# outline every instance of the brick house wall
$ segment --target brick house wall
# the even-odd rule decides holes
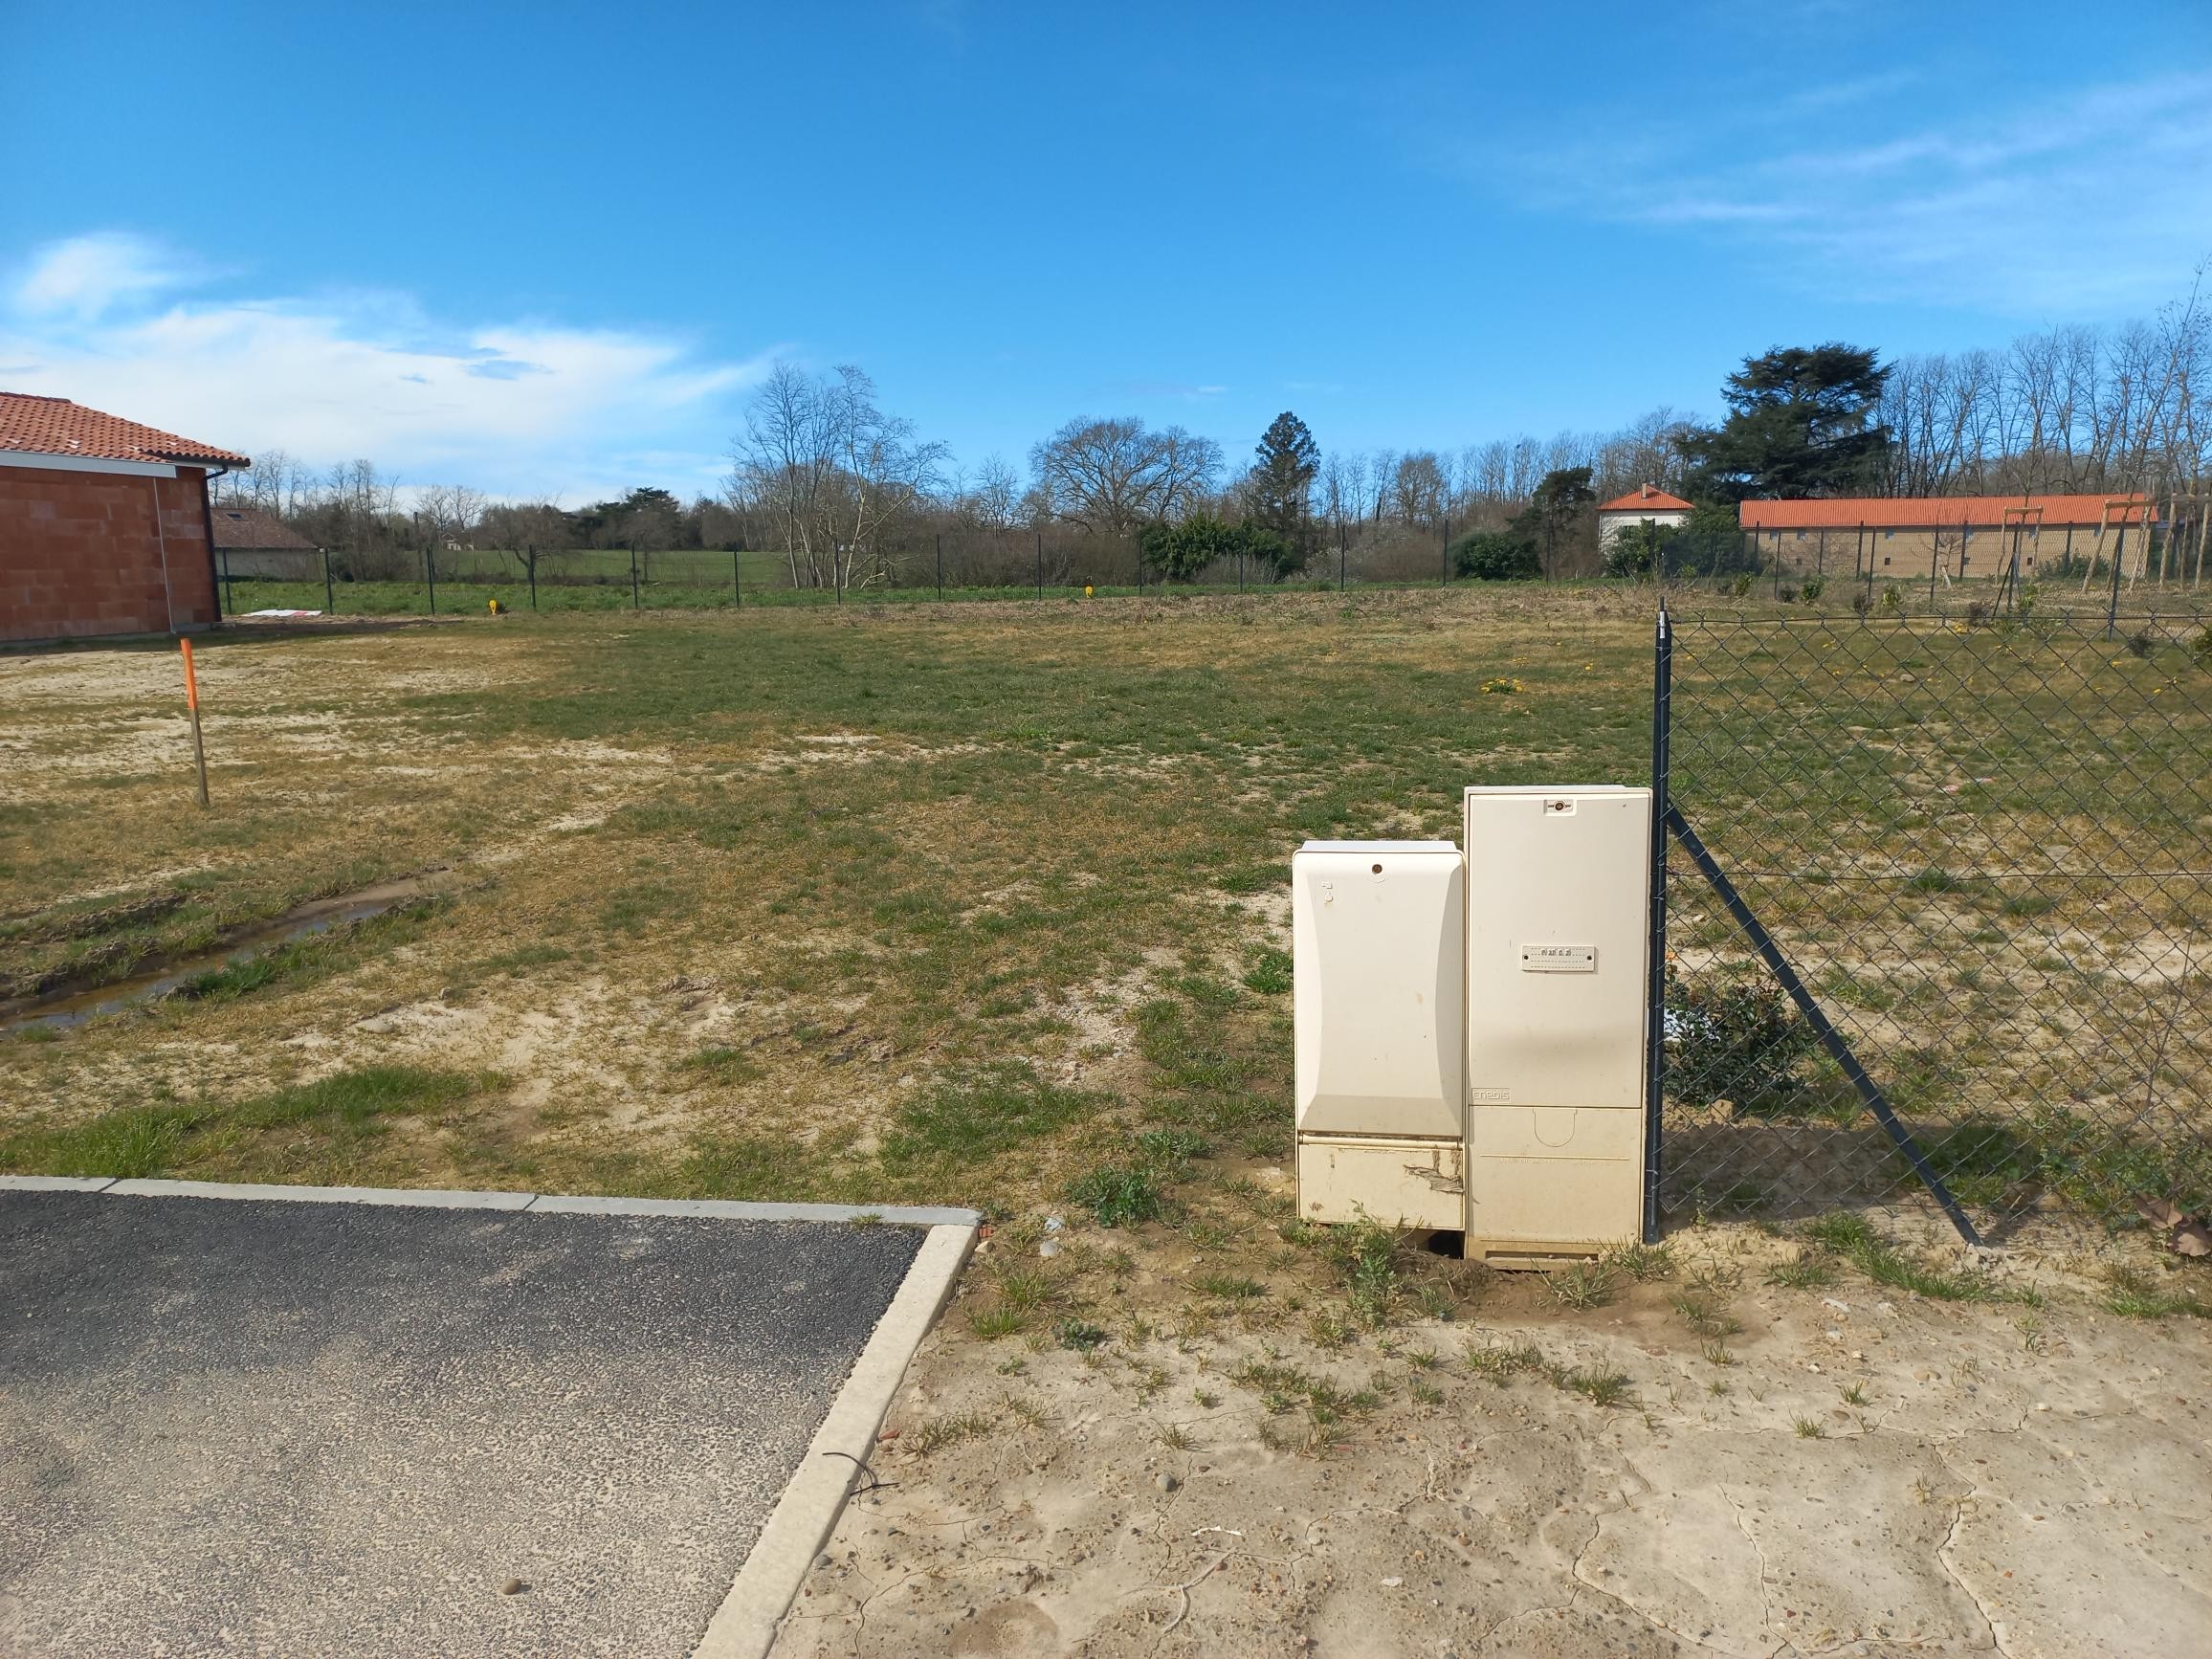
[[[209,546],[206,471],[180,465],[169,477],[96,471],[0,466],[0,641],[26,641],[137,633],[190,632],[211,627],[220,616]]]

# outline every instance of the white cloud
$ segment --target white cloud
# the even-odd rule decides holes
[[[740,422],[735,397],[765,372],[766,361],[705,362],[680,342],[652,333],[513,321],[454,326],[430,320],[410,297],[381,293],[208,300],[182,296],[178,267],[137,239],[109,233],[43,247],[0,305],[0,389],[54,394],[249,453],[279,448],[311,465],[365,456],[409,482],[462,481],[502,496],[564,495],[570,500],[653,481],[685,493],[711,489],[725,467],[726,439]]]
[[[1847,124],[1841,117],[1819,123],[1834,136],[1808,140],[1803,105],[1779,115],[1753,108],[1708,124],[1650,123],[1545,153],[1468,157],[1469,168],[1525,191],[1528,204],[1714,238],[1802,286],[1839,298],[1961,304],[2034,318],[2153,305],[2176,294],[2212,246],[2212,75],[2172,74],[2070,91],[2043,87],[2027,100],[2007,89],[1995,107],[1917,124],[1898,118],[1896,101]],[[1844,87],[1839,106],[1896,90],[1875,79]],[[1893,124],[1879,136],[1857,138],[1880,118]]]
[[[177,284],[181,267],[153,243],[126,233],[107,232],[77,237],[42,247],[33,257],[12,290],[13,308],[33,317],[65,316],[86,319],[100,317],[119,303]]]

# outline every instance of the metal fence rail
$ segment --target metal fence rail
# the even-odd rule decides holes
[[[1656,1190],[1661,1217],[1798,1212],[1932,1196],[1967,1238],[2058,1206],[2118,1221],[2154,1197],[2194,1207],[2212,1200],[2212,645],[2201,617],[2037,614],[2011,617],[1676,614],[1661,630],[1654,773],[1667,806],[1667,968],[1658,1023],[1665,1069]]]

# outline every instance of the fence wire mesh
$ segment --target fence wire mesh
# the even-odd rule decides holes
[[[1972,621],[1939,615],[1673,616],[1666,789],[1755,922],[1747,931],[1677,835],[1669,837],[1662,1215],[1776,1214],[1924,1201],[1945,1188],[1977,1228],[1999,1237],[2040,1210],[2070,1210],[2123,1224],[2150,1198],[2196,1208],[2212,1200],[2212,640],[2201,616],[2004,615],[1976,606]],[[1760,925],[1881,1095],[1860,1088],[1757,948]],[[1880,1120],[1885,1100],[1925,1162]]]

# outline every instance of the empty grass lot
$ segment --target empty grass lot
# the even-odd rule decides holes
[[[200,653],[214,807],[193,807],[175,659],[166,651],[83,651],[0,659],[0,691],[18,717],[0,764],[0,970],[14,988],[127,973],[314,898],[440,869],[441,895],[289,949],[279,964],[67,1031],[0,1038],[0,1166],[15,1170],[506,1186],[722,1196],[961,1202],[1005,1211],[1054,1197],[1081,1171],[1147,1162],[1132,1134],[1181,1128],[1192,1147],[1279,1161],[1290,1150],[1286,861],[1309,834],[1451,834],[1465,782],[1638,778],[1646,764],[1647,622],[1634,597],[1598,592],[1564,599],[1459,594],[1208,600],[483,620],[366,633],[210,640]],[[402,1110],[279,1114],[267,1102],[306,1083],[394,1065],[453,1080]]]

